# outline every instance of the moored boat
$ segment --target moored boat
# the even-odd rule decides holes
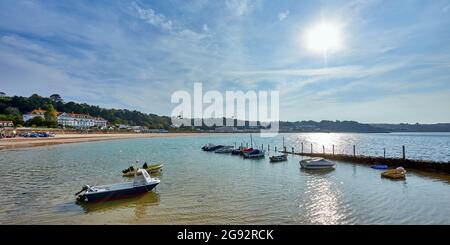
[[[240,155],[244,155],[246,153],[251,152],[255,149],[251,148],[244,148],[240,150]]]
[[[406,178],[406,171],[403,167],[399,167],[395,169],[392,169],[385,171],[381,173],[381,176],[385,178],[395,179],[399,179],[401,180]]]
[[[287,161],[287,154],[282,154],[284,155],[271,156],[270,158],[270,162],[276,162]]]
[[[241,153],[241,149],[242,151],[243,147],[238,147],[240,148],[233,149],[231,152],[232,155],[240,155]]]
[[[110,200],[115,199],[123,198],[127,197],[142,194],[151,191],[154,187],[160,183],[159,179],[150,177],[147,171],[143,169],[139,169],[136,173],[133,181],[129,182],[119,183],[99,186],[95,186],[91,187],[89,185],[85,185],[82,190],[76,193],[77,201],[93,202]]]
[[[210,143],[206,145],[201,148],[203,151],[207,151],[208,150],[212,147],[215,147],[215,145]]]
[[[243,153],[243,157],[246,158],[260,158],[265,157],[265,152],[263,150],[255,149],[252,151]]]
[[[323,158],[307,158],[309,159],[304,159],[300,161],[300,164],[302,168],[307,169],[330,169],[334,168],[335,164],[335,162],[330,161]]]
[[[380,165],[375,165],[371,166],[371,168],[379,170],[384,170],[388,169],[388,166],[387,165],[383,165],[379,164]]]
[[[144,165],[142,169],[145,169],[149,174],[153,174],[158,173],[162,171],[163,164],[151,164],[153,165],[148,165],[146,168]],[[129,168],[122,171],[123,175],[123,177],[133,177],[135,174],[136,170],[132,167]]]
[[[233,146],[224,146],[214,151],[216,153],[231,153],[233,150]]]
[[[207,151],[212,152],[210,151],[215,151],[225,146],[221,145],[208,144],[208,145],[203,146],[202,149],[203,151]]]

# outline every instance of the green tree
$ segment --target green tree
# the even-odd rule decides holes
[[[10,115],[0,114],[0,121],[8,121],[13,120],[12,116]]]
[[[27,121],[26,124],[28,126],[47,126],[47,123],[44,118],[40,117],[41,116],[37,116]]]
[[[47,126],[52,127],[56,127],[57,125],[57,112],[53,105],[51,104],[46,104],[46,111],[44,115],[46,123]]]
[[[18,108],[14,107],[7,107],[5,110],[6,114],[14,116],[21,116],[21,114]]]
[[[59,103],[63,102],[63,100],[59,94],[53,94],[49,97],[51,101],[55,103]]]

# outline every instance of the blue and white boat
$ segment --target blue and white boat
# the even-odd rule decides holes
[[[90,187],[89,185],[84,186],[81,191],[76,193],[77,199],[79,201],[93,202],[110,200],[113,199],[118,199],[137,195],[149,192],[159,184],[160,180],[156,178],[151,177],[145,169],[139,169],[136,173],[133,182],[128,182],[97,186]]]
[[[243,157],[246,158],[261,158],[265,157],[265,152],[262,150],[255,149],[253,150],[252,151],[243,153]]]

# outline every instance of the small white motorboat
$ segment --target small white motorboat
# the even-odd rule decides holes
[[[330,161],[323,158],[307,158],[309,159],[304,159],[300,161],[300,164],[302,168],[309,169],[331,169],[335,167],[335,162]]]
[[[74,195],[77,196],[77,201],[95,202],[99,201],[116,199],[145,193],[151,191],[154,187],[160,183],[160,180],[156,178],[152,178],[145,169],[140,169],[137,171],[135,171],[135,179],[131,182],[126,182],[100,186],[95,186],[91,187],[88,185],[84,186],[81,191],[78,192]]]

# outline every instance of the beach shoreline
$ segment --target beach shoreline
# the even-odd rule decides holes
[[[77,143],[90,142],[112,140],[130,139],[139,138],[152,138],[175,137],[198,136],[202,136],[213,135],[210,133],[146,133],[144,134],[58,134],[54,137],[38,138],[24,138],[20,137],[0,139],[0,151],[21,148],[27,148],[53,145],[62,144]]]

